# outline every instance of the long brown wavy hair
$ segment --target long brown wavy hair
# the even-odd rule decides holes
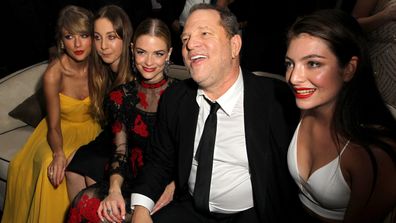
[[[123,40],[122,51],[120,58],[118,70],[116,74],[112,72],[109,65],[104,63],[98,54],[95,45],[93,43],[91,58],[92,62],[92,66],[90,66],[90,72],[91,78],[89,78],[90,96],[92,101],[91,106],[91,112],[94,118],[100,122],[103,126],[106,122],[105,113],[103,109],[103,102],[105,97],[111,89],[119,85],[124,84],[134,79],[134,75],[132,74],[130,62],[131,61],[131,57],[129,48],[133,33],[133,29],[129,17],[123,9],[115,5],[107,5],[98,10],[94,18],[95,21],[101,18],[106,18],[111,22],[119,38]]]

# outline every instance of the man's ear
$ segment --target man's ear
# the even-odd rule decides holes
[[[356,71],[359,60],[357,56],[353,56],[345,67],[344,69],[343,76],[344,81],[347,82],[351,80],[353,78]]]
[[[232,57],[233,59],[238,57],[242,46],[242,40],[240,35],[237,34],[232,37],[231,38],[231,43]]]

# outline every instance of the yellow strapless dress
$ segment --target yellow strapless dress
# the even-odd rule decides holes
[[[7,191],[4,211],[2,219],[2,223],[25,223],[29,222],[36,223],[63,223],[70,203],[68,197],[65,179],[58,188],[54,188],[47,177],[47,168],[52,160],[52,152],[47,141],[47,124],[45,119],[43,119],[32,134],[25,145],[16,155],[12,160],[9,166],[7,184]],[[89,109],[90,99],[79,100],[59,93],[60,100],[61,116],[61,127],[63,139],[63,147],[66,157],[68,157],[81,146],[89,142],[95,138],[100,130],[99,124],[93,120],[89,114]]]

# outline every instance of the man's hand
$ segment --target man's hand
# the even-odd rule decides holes
[[[153,214],[159,210],[163,207],[170,203],[173,199],[173,197],[175,189],[175,184],[173,180],[170,184],[168,184],[163,193],[159,199],[156,203],[153,209],[151,214]]]

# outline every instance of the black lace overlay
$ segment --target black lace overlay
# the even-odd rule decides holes
[[[114,136],[114,152],[109,167],[109,174],[119,174],[129,183],[135,178],[144,164],[144,156],[147,140],[153,131],[156,119],[156,113],[159,99],[163,92],[173,81],[173,79],[165,79],[160,82],[155,84],[147,84],[142,82],[134,81],[118,87],[111,91],[106,101],[106,109],[109,114],[109,118]]]

